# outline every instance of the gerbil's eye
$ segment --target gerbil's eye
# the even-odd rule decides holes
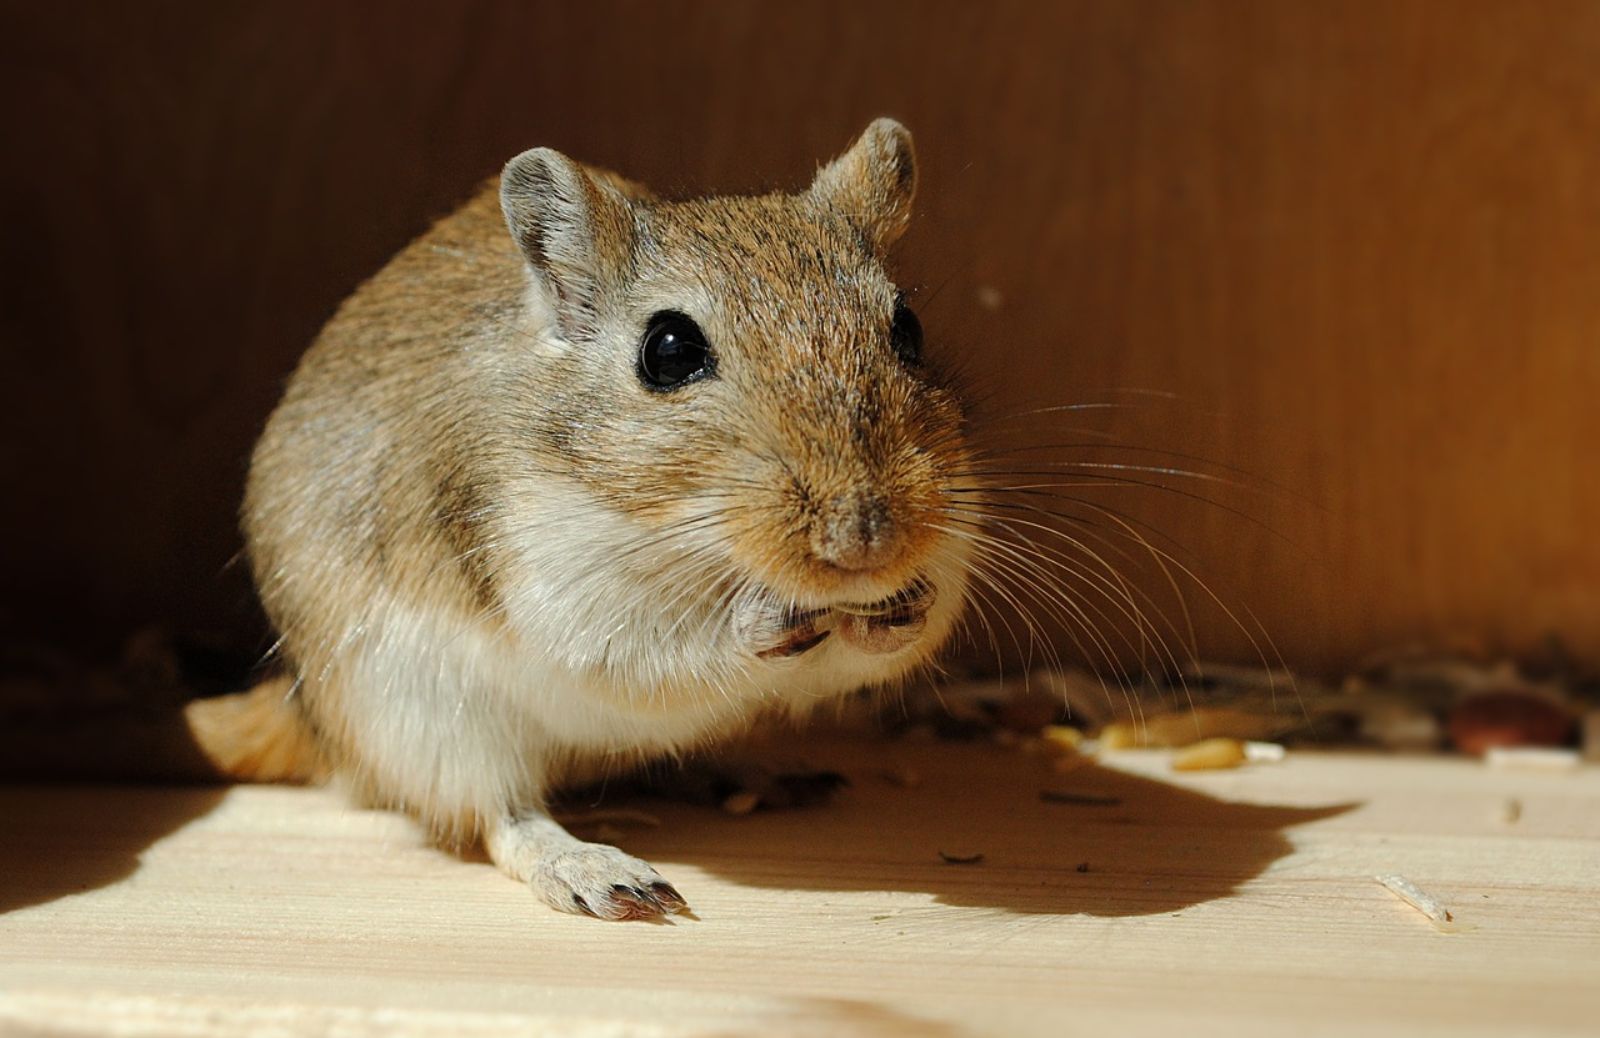
[[[638,366],[640,377],[649,388],[667,390],[710,375],[714,368],[714,361],[703,332],[692,319],[677,311],[662,311],[652,316],[641,343]]]
[[[902,299],[897,304],[892,320],[890,332],[891,344],[898,357],[904,362],[911,365],[920,364],[923,341],[923,331],[920,321],[914,312]]]

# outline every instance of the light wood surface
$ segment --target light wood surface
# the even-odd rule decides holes
[[[1128,387],[1175,393],[1080,417],[1135,445],[1174,449],[1243,467],[1289,491],[1226,497],[1250,519],[1176,495],[1109,489],[1100,496],[1173,535],[1233,606],[1254,610],[1296,666],[1336,668],[1393,641],[1456,636],[1525,649],[1555,631],[1591,658],[1600,656],[1600,488],[1594,460],[1600,413],[1600,6],[1589,0],[1084,0],[912,3],[822,0],[784,4],[528,0],[385,4],[167,2],[101,3],[0,4],[0,108],[29,161],[0,164],[9,299],[0,330],[17,370],[0,384],[0,451],[0,481],[25,490],[7,522],[20,551],[0,558],[0,621],[21,631],[107,643],[151,619],[269,642],[248,611],[235,522],[247,452],[294,361],[341,296],[519,149],[549,144],[675,192],[797,185],[876,114],[896,114],[916,132],[923,173],[918,213],[899,266],[924,312],[931,354],[956,360],[979,381],[991,413],[1094,400]],[[1203,653],[1211,658],[1253,656],[1231,621],[1195,594]],[[1062,421],[1030,427],[1038,443],[1086,442]]]
[[[619,843],[657,863],[699,913],[670,925],[610,924],[551,913],[487,865],[430,849],[405,818],[352,808],[334,791],[260,787],[225,790],[11,788],[0,792],[0,1033],[32,1035],[507,1035],[904,1034],[963,1035],[1594,1035],[1600,1000],[1600,768],[1559,775],[1504,772],[1461,760],[1294,754],[1282,765],[1178,776],[1159,752],[1118,753],[1107,766],[1056,777],[1039,759],[991,746],[810,741],[778,755],[846,772],[855,785],[831,806],[738,818],[690,805],[635,804],[660,816],[660,828],[627,827]],[[1401,872],[1454,910],[1458,932],[1441,933],[1372,879]],[[1042,803],[1041,788],[1107,794],[1121,802],[1097,807]],[[923,784],[904,790],[878,777],[884,767],[915,768]],[[979,865],[944,865],[938,851],[985,854]],[[1506,821],[1506,799],[1520,801],[1520,819]]]

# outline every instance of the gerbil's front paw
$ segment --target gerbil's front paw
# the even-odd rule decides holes
[[[688,907],[682,896],[647,863],[610,846],[575,841],[565,847],[555,849],[536,863],[528,880],[533,892],[555,909],[613,920],[655,919],[685,911]]]
[[[685,899],[648,864],[609,845],[584,842],[572,836],[541,809],[529,809],[499,818],[485,833],[485,844],[490,856],[503,871],[527,883],[544,902],[558,910],[613,920],[657,919],[687,911]]]

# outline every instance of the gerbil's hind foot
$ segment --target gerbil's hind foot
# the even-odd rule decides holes
[[[611,920],[651,920],[688,911],[683,897],[647,863],[612,846],[580,841],[543,813],[527,813],[501,820],[487,835],[486,846],[491,859],[504,871],[527,884],[540,899],[557,910]]]

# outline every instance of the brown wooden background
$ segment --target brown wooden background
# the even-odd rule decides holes
[[[6,521],[0,620],[16,635],[98,644],[146,621],[259,637],[245,582],[224,567],[239,545],[233,518],[249,446],[295,358],[344,293],[517,149],[546,143],[675,191],[796,185],[876,113],[896,114],[917,133],[924,173],[920,212],[900,269],[929,288],[923,309],[936,348],[961,356],[989,387],[994,413],[1032,404],[1118,399],[1136,406],[1095,416],[1102,430],[1238,465],[1288,489],[1229,501],[1266,527],[1176,496],[1139,501],[1140,513],[1193,549],[1199,570],[1230,601],[1254,610],[1291,661],[1324,668],[1397,640],[1461,635],[1516,649],[1557,632],[1583,653],[1600,654],[1600,494],[1594,457],[1600,426],[1600,3],[1372,2],[752,3],[196,3],[5,4],[0,19],[0,101],[9,142],[1,169],[5,373],[0,398]],[[1202,649],[1226,657],[1246,647],[1216,610],[1201,610]],[[1128,386],[1178,395],[1107,397]]]

